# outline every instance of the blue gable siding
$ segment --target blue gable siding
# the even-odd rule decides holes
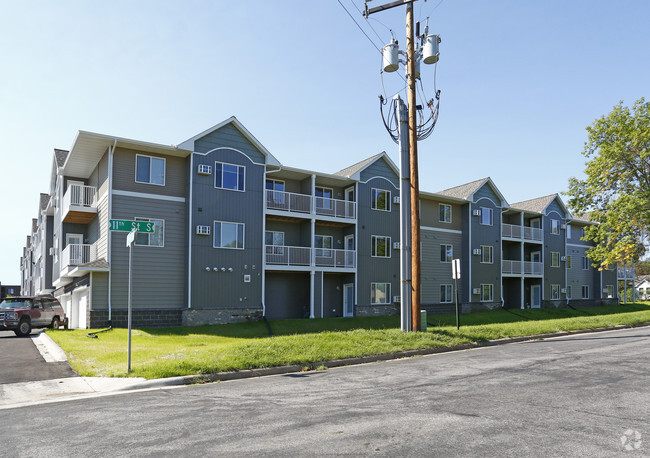
[[[206,153],[220,147],[228,147],[236,149],[244,153],[254,162],[258,164],[266,164],[266,156],[252,143],[232,124],[227,124],[219,129],[199,139],[194,142],[194,151],[202,153]]]
[[[383,177],[389,180],[395,187],[399,187],[399,177],[395,173],[387,162],[382,158],[376,161],[370,165],[360,173],[360,181],[365,182],[375,177]]]
[[[494,192],[489,184],[486,183],[474,193],[473,198],[474,202],[478,203],[480,199],[486,198],[491,200],[495,205],[497,207],[501,207],[502,202],[499,196]]]

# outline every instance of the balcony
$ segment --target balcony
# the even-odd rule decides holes
[[[502,237],[505,238],[529,241],[535,241],[542,242],[542,229],[525,226],[515,225],[503,223],[502,226]]]
[[[297,216],[305,216],[313,214],[330,218],[339,218],[352,220],[356,219],[356,202],[342,200],[281,191],[266,190],[266,206],[267,210],[276,214],[293,214]]]
[[[96,244],[70,244],[62,251],[61,258],[61,271],[68,269],[91,262],[96,260],[97,257]]]
[[[620,280],[633,280],[635,277],[635,271],[634,267],[618,267],[617,270],[617,278]]]
[[[302,247],[265,245],[265,254],[266,264],[268,268],[275,268],[280,266],[287,267],[296,267],[300,268],[309,267],[320,267],[338,269],[352,269],[356,268],[356,250],[346,250]]]
[[[539,262],[522,261],[514,260],[502,260],[502,274],[507,275],[524,275],[541,276],[543,272],[543,263]]]
[[[96,187],[74,184],[70,184],[63,198],[62,209],[61,208],[63,222],[70,223],[88,224],[97,214]]]

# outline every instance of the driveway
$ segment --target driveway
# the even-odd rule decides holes
[[[43,330],[32,330],[31,338],[17,337],[13,331],[0,331],[0,384],[6,384],[47,380],[77,376],[66,362],[46,362],[35,345],[32,338],[38,335]]]

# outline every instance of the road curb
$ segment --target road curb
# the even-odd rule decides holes
[[[571,331],[564,331],[509,338],[497,339],[480,343],[463,344],[451,347],[438,347],[405,351],[361,357],[349,358],[292,365],[236,371],[173,377],[164,379],[157,379],[145,382],[119,391],[155,388],[169,386],[190,385],[276,375],[281,375],[316,370],[322,366],[330,368],[363,364],[420,356],[466,350],[475,348],[488,347],[506,344],[591,333],[635,328],[650,326],[650,322],[633,325],[623,325]]]

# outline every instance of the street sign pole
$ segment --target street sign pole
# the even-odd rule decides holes
[[[452,276],[455,282],[455,300],[456,318],[456,322],[457,330],[459,330],[460,323],[459,318],[460,314],[459,312],[458,289],[458,280],[460,277],[460,259],[453,259],[452,262]]]
[[[129,267],[128,290],[128,310],[127,314],[128,340],[127,373],[131,373],[131,341],[132,319],[132,257],[133,247],[135,239],[136,230],[135,229],[129,233],[127,237],[127,242],[126,244],[129,249]]]

